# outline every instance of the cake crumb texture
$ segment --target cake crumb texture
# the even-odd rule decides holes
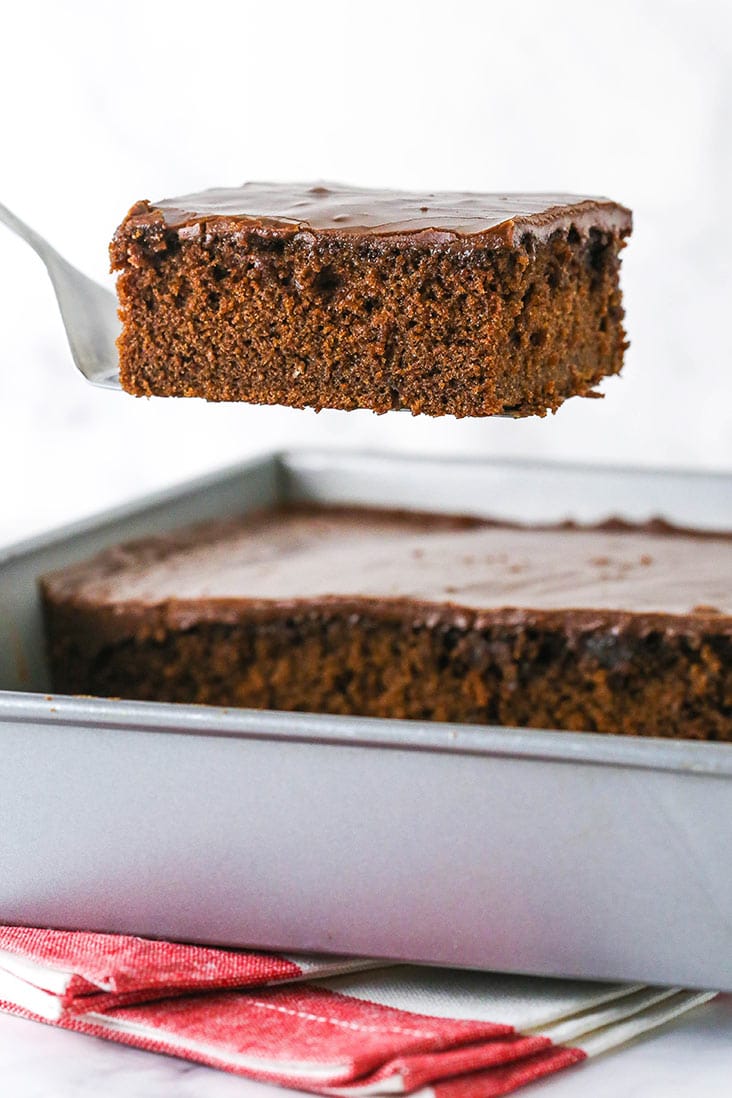
[[[123,326],[119,344],[121,385],[133,395],[165,395],[302,407],[409,411],[433,416],[544,415],[572,395],[591,396],[602,378],[620,372],[626,345],[619,277],[620,253],[631,227],[629,211],[610,201],[561,196],[402,195],[398,192],[356,191],[331,184],[312,187],[255,185],[132,208],[110,246]]]
[[[269,512],[119,547],[45,577],[43,587],[54,691],[136,699],[652,736],[732,741],[732,537],[676,531],[663,525],[523,528],[457,517],[307,507]]]

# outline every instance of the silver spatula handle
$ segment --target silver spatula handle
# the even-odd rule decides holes
[[[38,255],[44,263],[54,288],[74,362],[86,379],[93,384],[107,388],[119,389],[119,371],[117,350],[115,342],[120,330],[116,299],[112,293],[83,274],[66,260],[41,236],[0,202],[0,221],[27,243]]]

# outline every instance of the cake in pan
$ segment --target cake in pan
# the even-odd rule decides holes
[[[115,548],[45,577],[42,582],[54,690],[138,699],[657,736],[732,740],[732,536],[680,531],[658,522],[636,527],[615,522],[595,527],[518,527],[472,518],[298,505],[189,529]]]
[[[435,416],[542,415],[573,395],[592,395],[599,380],[620,370],[625,346],[618,257],[632,226],[630,211],[608,199],[559,194],[410,193],[339,186],[259,183],[133,206],[110,245],[124,327],[119,342],[121,384],[131,394],[193,397],[317,408],[403,410]]]

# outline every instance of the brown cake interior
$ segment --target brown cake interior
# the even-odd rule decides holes
[[[141,699],[660,736],[732,740],[732,538],[683,534],[663,528],[620,528],[521,530],[469,520],[313,509],[268,515],[114,551],[45,579],[44,588],[55,690]]]
[[[508,227],[467,236],[453,231],[380,232],[375,229],[306,229],[281,222],[199,214],[186,220],[143,202],[132,210],[116,235],[111,251],[124,325],[119,343],[122,386],[135,395],[201,396],[205,399],[348,409],[369,408],[380,413],[399,408],[432,415],[546,414],[572,395],[588,395],[602,378],[620,371],[625,345],[619,284],[619,254],[631,225],[628,213],[610,204],[587,211],[588,202]]]
[[[537,626],[454,627],[447,624],[430,627],[361,612],[358,617],[314,612],[308,615],[279,615],[263,623],[235,626],[200,624],[173,636],[137,639],[106,649],[81,678],[59,676],[57,690],[142,699],[271,709],[641,735],[725,740],[732,739],[732,636],[665,636],[663,629],[619,640],[608,626],[579,631],[570,646],[562,629]]]

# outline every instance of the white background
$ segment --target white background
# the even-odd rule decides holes
[[[9,541],[270,446],[299,442],[437,452],[506,453],[576,460],[732,469],[732,385],[729,320],[732,309],[732,4],[710,0],[524,0],[519,4],[460,0],[300,2],[40,2],[4,4],[0,72],[3,109],[0,197],[90,275],[107,280],[107,243],[132,202],[253,179],[329,179],[375,185],[435,188],[564,190],[608,195],[634,208],[636,229],[623,263],[628,328],[632,343],[623,377],[607,381],[605,401],[576,400],[543,421],[432,421],[400,414],[322,413],[180,401],[147,401],[91,389],[72,369],[49,283],[37,258],[0,226],[0,454],[3,476],[0,541]]]

